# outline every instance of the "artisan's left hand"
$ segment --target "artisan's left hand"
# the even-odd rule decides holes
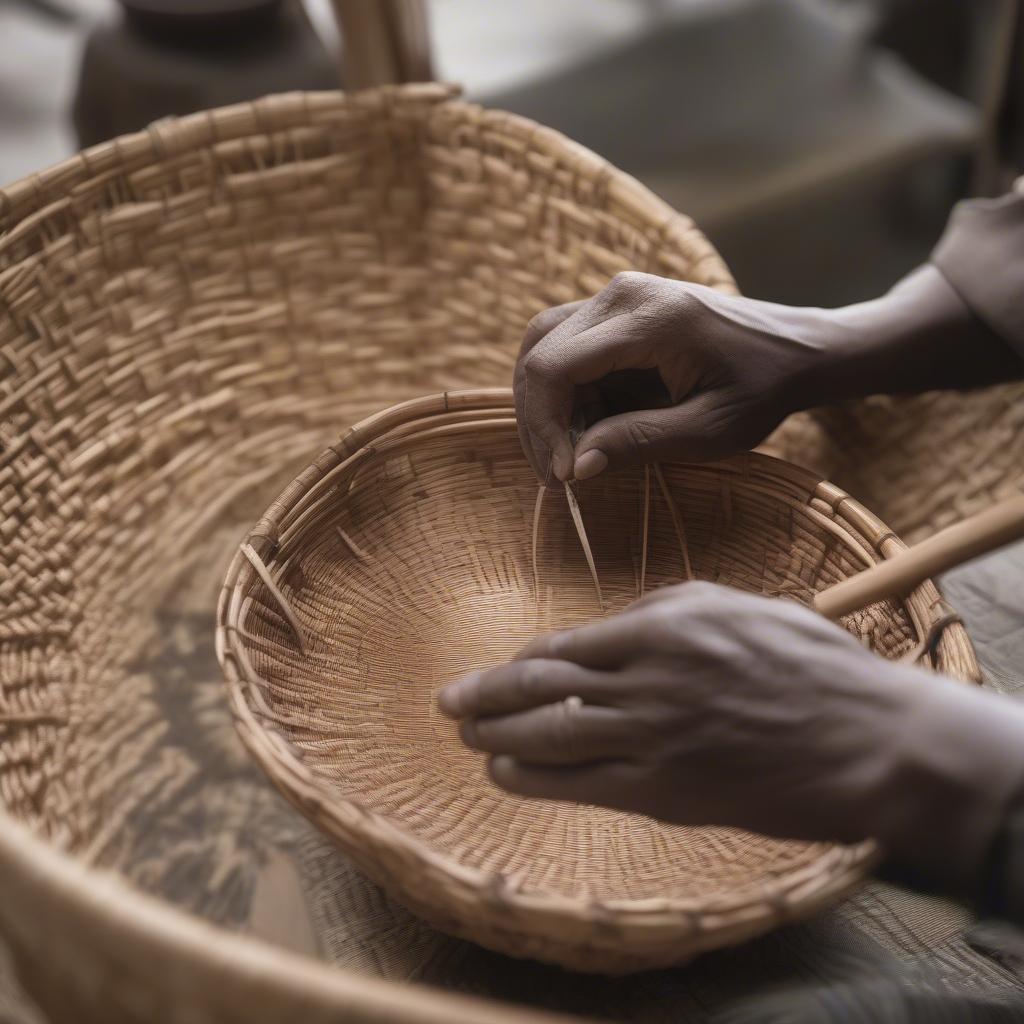
[[[842,629],[792,601],[764,598],[705,583],[691,583],[655,591],[618,616],[535,641],[509,664],[467,676],[440,692],[441,710],[461,721],[461,736],[469,746],[491,754],[490,772],[498,786],[522,795],[607,805],[677,823],[729,825],[790,838],[853,841],[874,836],[903,860],[959,877],[978,868],[1000,805],[1024,777],[1024,708],[1015,702],[874,655]]]

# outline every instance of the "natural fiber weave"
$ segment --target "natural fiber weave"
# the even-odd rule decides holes
[[[726,829],[669,827],[641,817],[585,806],[520,800],[489,785],[479,756],[466,750],[435,706],[437,688],[467,671],[501,662],[540,632],[576,625],[623,608],[644,590],[693,576],[806,603],[815,592],[903,548],[890,531],[844,492],[793,466],[757,454],[705,466],[663,465],[653,474],[613,474],[580,486],[578,498],[600,585],[600,598],[563,493],[554,491],[542,508],[534,570],[535,480],[518,443],[510,391],[453,392],[403,404],[359,424],[294,481],[252,530],[228,572],[219,607],[218,648],[244,741],[278,786],[379,884],[435,926],[505,953],[542,959],[577,969],[617,973],[683,962],[698,952],[734,943],[815,910],[856,884],[873,861],[875,847],[781,842]],[[885,657],[918,656],[922,643],[946,674],[977,680],[973,651],[961,625],[949,625],[937,591],[929,582],[903,602],[885,601],[848,618],[847,627]]]
[[[789,418],[765,447],[774,454],[810,467],[854,493],[911,544],[1024,489],[1024,383],[1013,383],[967,393],[940,392],[911,397],[878,396]]]
[[[165,614],[164,598],[182,577],[206,600],[211,619],[217,580],[235,548],[240,529],[339,427],[391,402],[440,388],[507,382],[527,319],[549,305],[591,294],[618,270],[639,269],[731,289],[729,273],[693,224],[599,158],[532,122],[459,102],[442,86],[421,86],[359,94],[290,95],[174,120],[110,142],[0,190],[0,803],[0,926],[27,984],[53,1019],[82,1024],[165,1019],[245,1022],[525,1020],[529,1015],[370,984],[188,919],[100,872],[112,869],[162,895],[170,858],[178,891],[228,884],[189,876],[188,844],[222,843],[228,864],[244,860],[227,829],[243,829],[254,786],[210,793],[185,744],[205,735],[208,714],[192,671],[204,658],[182,653],[198,626]],[[150,655],[163,645],[159,671]]]

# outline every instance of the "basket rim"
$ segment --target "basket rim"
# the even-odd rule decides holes
[[[341,90],[297,91],[266,95],[259,99],[156,120],[145,129],[96,144],[42,170],[0,186],[0,254],[20,234],[19,227],[34,227],[39,220],[75,209],[75,189],[91,179],[101,179],[115,171],[150,165],[223,143],[281,132],[341,109],[361,109],[378,114],[402,105],[436,113],[457,112],[467,118],[491,121],[548,154],[571,155],[580,171],[599,184],[607,197],[635,216],[642,218],[676,241],[685,239],[694,261],[716,289],[737,293],[736,282],[719,252],[688,216],[679,212],[635,177],[562,132],[521,115],[462,99],[460,85],[449,82],[425,82],[378,86],[355,92]]]
[[[0,808],[0,866],[18,871],[18,884],[37,896],[39,903],[72,903],[78,915],[100,922],[103,931],[117,936],[121,942],[134,941],[155,961],[170,950],[182,961],[190,961],[198,974],[208,975],[209,985],[222,973],[253,979],[307,1003],[307,1009],[366,1011],[381,1020],[407,1021],[416,1024],[586,1024],[589,1018],[566,1015],[439,989],[419,983],[402,983],[369,976],[221,927],[140,890],[112,872],[99,871],[43,840]]]
[[[700,949],[700,916],[715,915],[715,937],[728,927],[741,928],[753,905],[764,906],[778,919],[783,895],[799,888],[801,909],[827,902],[856,884],[882,857],[873,839],[852,845],[824,844],[820,855],[780,878],[774,887],[752,884],[711,900],[694,897],[601,900],[550,893],[523,892],[508,884],[501,874],[460,864],[389,818],[360,804],[305,767],[271,732],[250,703],[246,659],[237,655],[242,645],[236,626],[242,607],[239,589],[253,577],[253,566],[239,548],[227,572],[218,605],[216,648],[243,743],[275,784],[301,810],[314,810],[336,839],[338,828],[380,839],[400,848],[411,862],[445,876],[453,883],[472,886],[512,912],[528,912],[534,920],[592,919],[615,914],[616,922],[650,934],[666,930],[694,932]],[[289,484],[243,541],[263,557],[301,526],[303,509],[335,474],[361,460],[389,457],[388,441],[412,442],[436,420],[448,421],[452,433],[484,425],[505,430],[515,417],[510,388],[479,388],[450,391],[414,399],[390,407],[357,423]],[[772,473],[806,490],[809,499],[819,498],[871,536],[878,558],[888,558],[907,547],[881,520],[841,489],[811,471],[760,452],[750,452],[715,464]],[[941,599],[936,586],[928,579],[902,601],[920,634],[928,610]],[[974,659],[970,641],[962,627],[957,640]],[[947,630],[938,643],[950,645],[954,634]],[[458,419],[461,413],[480,415],[477,419]],[[362,867],[373,877],[372,865]]]

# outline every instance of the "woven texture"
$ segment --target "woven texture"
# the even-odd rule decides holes
[[[456,101],[442,86],[424,86],[359,94],[291,95],[165,122],[102,146],[0,191],[0,801],[0,922],[28,982],[54,1018],[74,1021],[229,1020],[460,1020],[467,1012],[460,1002],[441,1011],[422,994],[423,1016],[340,973],[258,961],[267,985],[250,999],[239,998],[254,970],[250,945],[221,932],[191,932],[166,908],[121,885],[104,883],[102,903],[91,898],[100,869],[114,869],[153,893],[195,891],[195,904],[217,902],[232,926],[247,882],[248,853],[231,833],[288,827],[237,767],[232,786],[209,794],[194,753],[217,729],[210,689],[189,689],[191,619],[167,618],[165,600],[186,576],[205,589],[205,616],[212,614],[216,586],[241,531],[325,441],[359,417],[405,397],[449,387],[507,381],[527,318],[549,305],[591,294],[618,270],[637,269],[732,288],[727,269],[694,226],[602,160],[537,124]],[[190,878],[189,848],[215,844],[238,867]]]
[[[882,396],[793,416],[770,439],[765,450],[813,469],[858,496],[910,544],[1024,489],[1024,384],[1015,383],[968,393],[932,393],[920,396],[895,398]]]
[[[505,660],[536,635],[621,610],[645,590],[693,576],[807,604],[814,593],[903,548],[888,529],[840,490],[793,466],[757,454],[706,466],[666,465],[653,474],[617,474],[580,487],[578,495],[600,585],[601,603],[564,495],[558,490],[536,505],[536,482],[519,447],[510,392],[501,389],[416,400],[362,422],[297,478],[250,533],[228,574],[219,609],[219,647],[244,741],[282,790],[380,884],[430,923],[499,951],[609,973],[667,966],[807,914],[857,883],[873,859],[873,847],[781,842],[730,830],[669,827],[644,818],[592,807],[520,800],[489,785],[479,756],[466,750],[434,705],[438,687],[464,673]],[[903,603],[885,601],[847,618],[850,630],[886,658],[914,657],[944,613],[935,587],[927,583]],[[951,675],[977,680],[973,651],[961,625],[934,636],[937,668]]]

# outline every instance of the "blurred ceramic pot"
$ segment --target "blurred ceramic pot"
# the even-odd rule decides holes
[[[316,34],[297,0],[120,0],[120,17],[94,28],[85,45],[73,109],[73,121],[80,145],[85,147],[123,133],[141,129],[158,118],[254,99],[273,92],[337,88],[338,65]]]

